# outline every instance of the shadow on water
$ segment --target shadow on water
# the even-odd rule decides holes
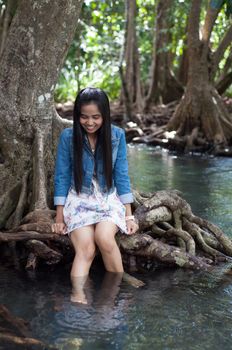
[[[14,271],[0,266],[0,302],[6,305],[12,313],[29,321],[34,336],[47,343],[55,345],[61,350],[93,349],[128,350],[152,349],[159,350],[200,350],[204,349],[217,350],[227,350],[232,348],[232,276],[228,274],[222,278],[220,272],[206,273],[167,268],[157,269],[153,272],[135,276],[147,283],[144,287],[136,289],[126,283],[116,276],[109,274],[94,266],[88,279],[81,284],[77,281],[72,286],[69,275],[70,267],[53,270],[45,270],[34,273],[22,271]],[[229,231],[231,222],[231,197],[232,159],[201,157],[197,156],[180,158],[157,149],[131,145],[128,150],[130,161],[130,170],[133,186],[142,191],[154,191],[170,188],[178,188],[191,205],[195,213],[212,221]],[[81,298],[84,303],[77,303],[75,298]]]

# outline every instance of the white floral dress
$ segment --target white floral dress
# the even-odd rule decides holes
[[[67,228],[65,233],[70,233],[74,230],[81,227],[88,225],[95,224],[102,221],[110,221],[116,224],[122,233],[127,233],[127,230],[125,218],[125,206],[121,202],[118,196],[117,197],[116,188],[111,194],[103,195],[100,191],[97,182],[94,178],[92,181],[93,189],[94,189],[93,194],[89,195],[84,193],[77,194],[74,188],[70,188],[65,204],[63,212],[64,216],[64,221]]]

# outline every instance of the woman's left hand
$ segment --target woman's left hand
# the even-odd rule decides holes
[[[138,232],[139,227],[136,221],[134,220],[127,220],[126,222],[127,230],[127,234],[134,234],[137,230]]]

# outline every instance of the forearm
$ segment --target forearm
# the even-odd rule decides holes
[[[57,205],[56,208],[56,223],[64,223],[63,208],[65,207],[62,205]]]
[[[125,217],[126,216],[131,216],[132,214],[131,204],[129,202],[128,204],[124,204],[124,205],[126,209]]]

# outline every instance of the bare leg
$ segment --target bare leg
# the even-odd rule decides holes
[[[105,267],[107,271],[121,273],[125,270],[123,268],[121,254],[119,249],[115,240],[115,235],[118,230],[117,226],[113,223],[109,221],[103,221],[96,224],[94,235],[95,241],[99,248],[104,262]]]
[[[94,229],[94,225],[88,225],[90,226],[85,226],[72,231],[71,236],[71,240],[73,244],[75,251],[75,256],[72,267],[71,272],[71,277],[76,277],[85,276],[89,274],[89,270],[95,255]]]

